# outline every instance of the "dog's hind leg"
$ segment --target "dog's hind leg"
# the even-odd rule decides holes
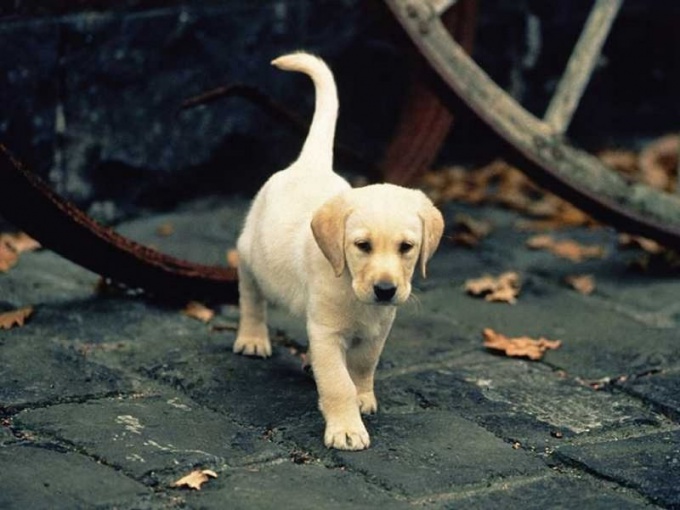
[[[266,310],[267,304],[257,283],[247,268],[240,264],[238,270],[239,274],[240,314],[239,326],[236,340],[233,347],[233,352],[251,356],[269,357],[272,352],[266,321]]]

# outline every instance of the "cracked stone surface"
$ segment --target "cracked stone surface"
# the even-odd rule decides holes
[[[11,445],[0,449],[0,464],[3,474],[0,480],[0,508],[72,508],[93,507],[99,505],[103,507],[128,507],[141,496],[151,494],[151,489],[127,476],[100,464],[94,459],[59,447],[53,444],[37,444],[33,445]]]
[[[680,479],[680,432],[676,431],[661,433],[646,435],[609,443],[586,444],[581,446],[571,445],[557,449],[559,456],[582,465],[603,476],[621,481],[623,485],[634,488],[647,495],[656,503],[672,508],[680,507],[680,492],[677,487]]]
[[[518,217],[507,211],[446,206],[447,219],[462,211],[493,220],[496,230],[474,251],[445,243],[431,263],[429,280],[415,280],[416,298],[401,309],[377,372],[378,414],[365,419],[373,445],[363,453],[326,450],[314,381],[302,368],[306,337],[302,322],[273,309],[270,323],[275,352],[268,361],[232,355],[239,308],[224,304],[208,325],[183,315],[181,311],[144,298],[95,294],[96,276],[47,251],[24,254],[12,270],[0,276],[0,310],[32,305],[36,312],[25,326],[0,333],[0,508],[263,508],[476,508],[547,508],[554,507],[625,508],[680,508],[678,487],[680,454],[678,314],[674,299],[680,287],[677,277],[630,274],[626,268],[631,254],[616,251],[614,232],[573,229],[559,235],[608,246],[606,259],[575,264],[524,248],[528,234],[511,228]],[[119,227],[126,235],[179,257],[212,264],[224,263],[224,252],[233,246],[247,202],[241,199],[212,199],[183,205],[174,212],[131,221]],[[481,348],[481,329],[488,326],[510,335],[540,335],[562,339],[562,347],[538,362],[501,357]],[[464,294],[464,279],[510,270],[519,270],[524,284],[517,305],[489,303]],[[215,470],[219,475],[197,492],[174,488],[170,484],[195,468]],[[594,296],[581,296],[561,284],[565,274],[594,273],[598,286]],[[172,235],[158,235],[160,225],[173,225]]]

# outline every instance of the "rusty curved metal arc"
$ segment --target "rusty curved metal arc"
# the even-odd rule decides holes
[[[236,303],[238,299],[237,278],[236,269],[196,264],[166,255],[130,240],[99,224],[73,205],[54,192],[40,179],[21,165],[4,146],[0,145],[0,212],[8,220],[35,238],[44,246],[72,261],[100,275],[124,284],[131,288],[141,288],[162,300],[183,301],[193,298],[207,299],[228,303]]]
[[[632,184],[608,168],[593,156],[566,143],[560,135],[525,110],[489,78],[453,39],[434,10],[427,1],[402,0],[385,0],[386,4],[430,65],[457,96],[504,140],[510,144],[521,160],[520,168],[533,179],[597,218],[624,231],[649,237],[671,248],[680,249],[680,198],[654,190],[641,184]]]
[[[409,63],[412,70],[409,95],[401,109],[401,116],[380,165],[384,179],[388,182],[404,186],[412,183],[425,172],[429,170],[455,121],[455,116],[451,109],[447,108],[443,100],[435,89],[426,65],[416,52],[412,52],[415,61]],[[446,28],[468,53],[472,51],[476,26],[477,0],[461,0],[444,14],[442,21]]]

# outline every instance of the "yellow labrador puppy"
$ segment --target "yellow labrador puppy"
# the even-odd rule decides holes
[[[333,145],[338,107],[337,93],[333,75],[324,62],[315,56],[300,52],[279,57],[271,63],[280,69],[305,73],[313,80],[316,92],[315,111],[309,133],[299,157],[291,166],[273,175],[255,197],[237,245],[239,256],[240,323],[233,351],[247,355],[266,357],[272,355],[266,320],[266,301],[275,303],[306,319],[310,359],[319,394],[319,406],[326,423],[324,442],[327,447],[349,450],[360,450],[369,447],[369,436],[359,414],[376,412],[377,403],[374,393],[374,372],[395,316],[396,305],[406,302],[411,292],[411,280],[418,258],[423,276],[428,261],[437,247],[444,228],[442,215],[422,192],[387,184],[373,185],[355,189],[333,171]]]

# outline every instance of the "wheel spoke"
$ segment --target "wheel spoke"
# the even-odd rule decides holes
[[[604,222],[630,233],[644,235],[676,249],[680,249],[680,197],[662,192],[640,184],[632,184],[608,168],[597,158],[564,142],[563,137],[546,124],[528,112],[490,78],[451,37],[430,5],[410,0],[384,0],[388,6],[431,66],[458,97],[462,99],[472,111],[515,149],[522,162],[521,169],[540,184]]]
[[[573,116],[600,56],[602,47],[607,37],[613,22],[617,15],[623,0],[597,0],[592,9],[558,86],[545,113],[544,120],[557,134],[566,132]]]

